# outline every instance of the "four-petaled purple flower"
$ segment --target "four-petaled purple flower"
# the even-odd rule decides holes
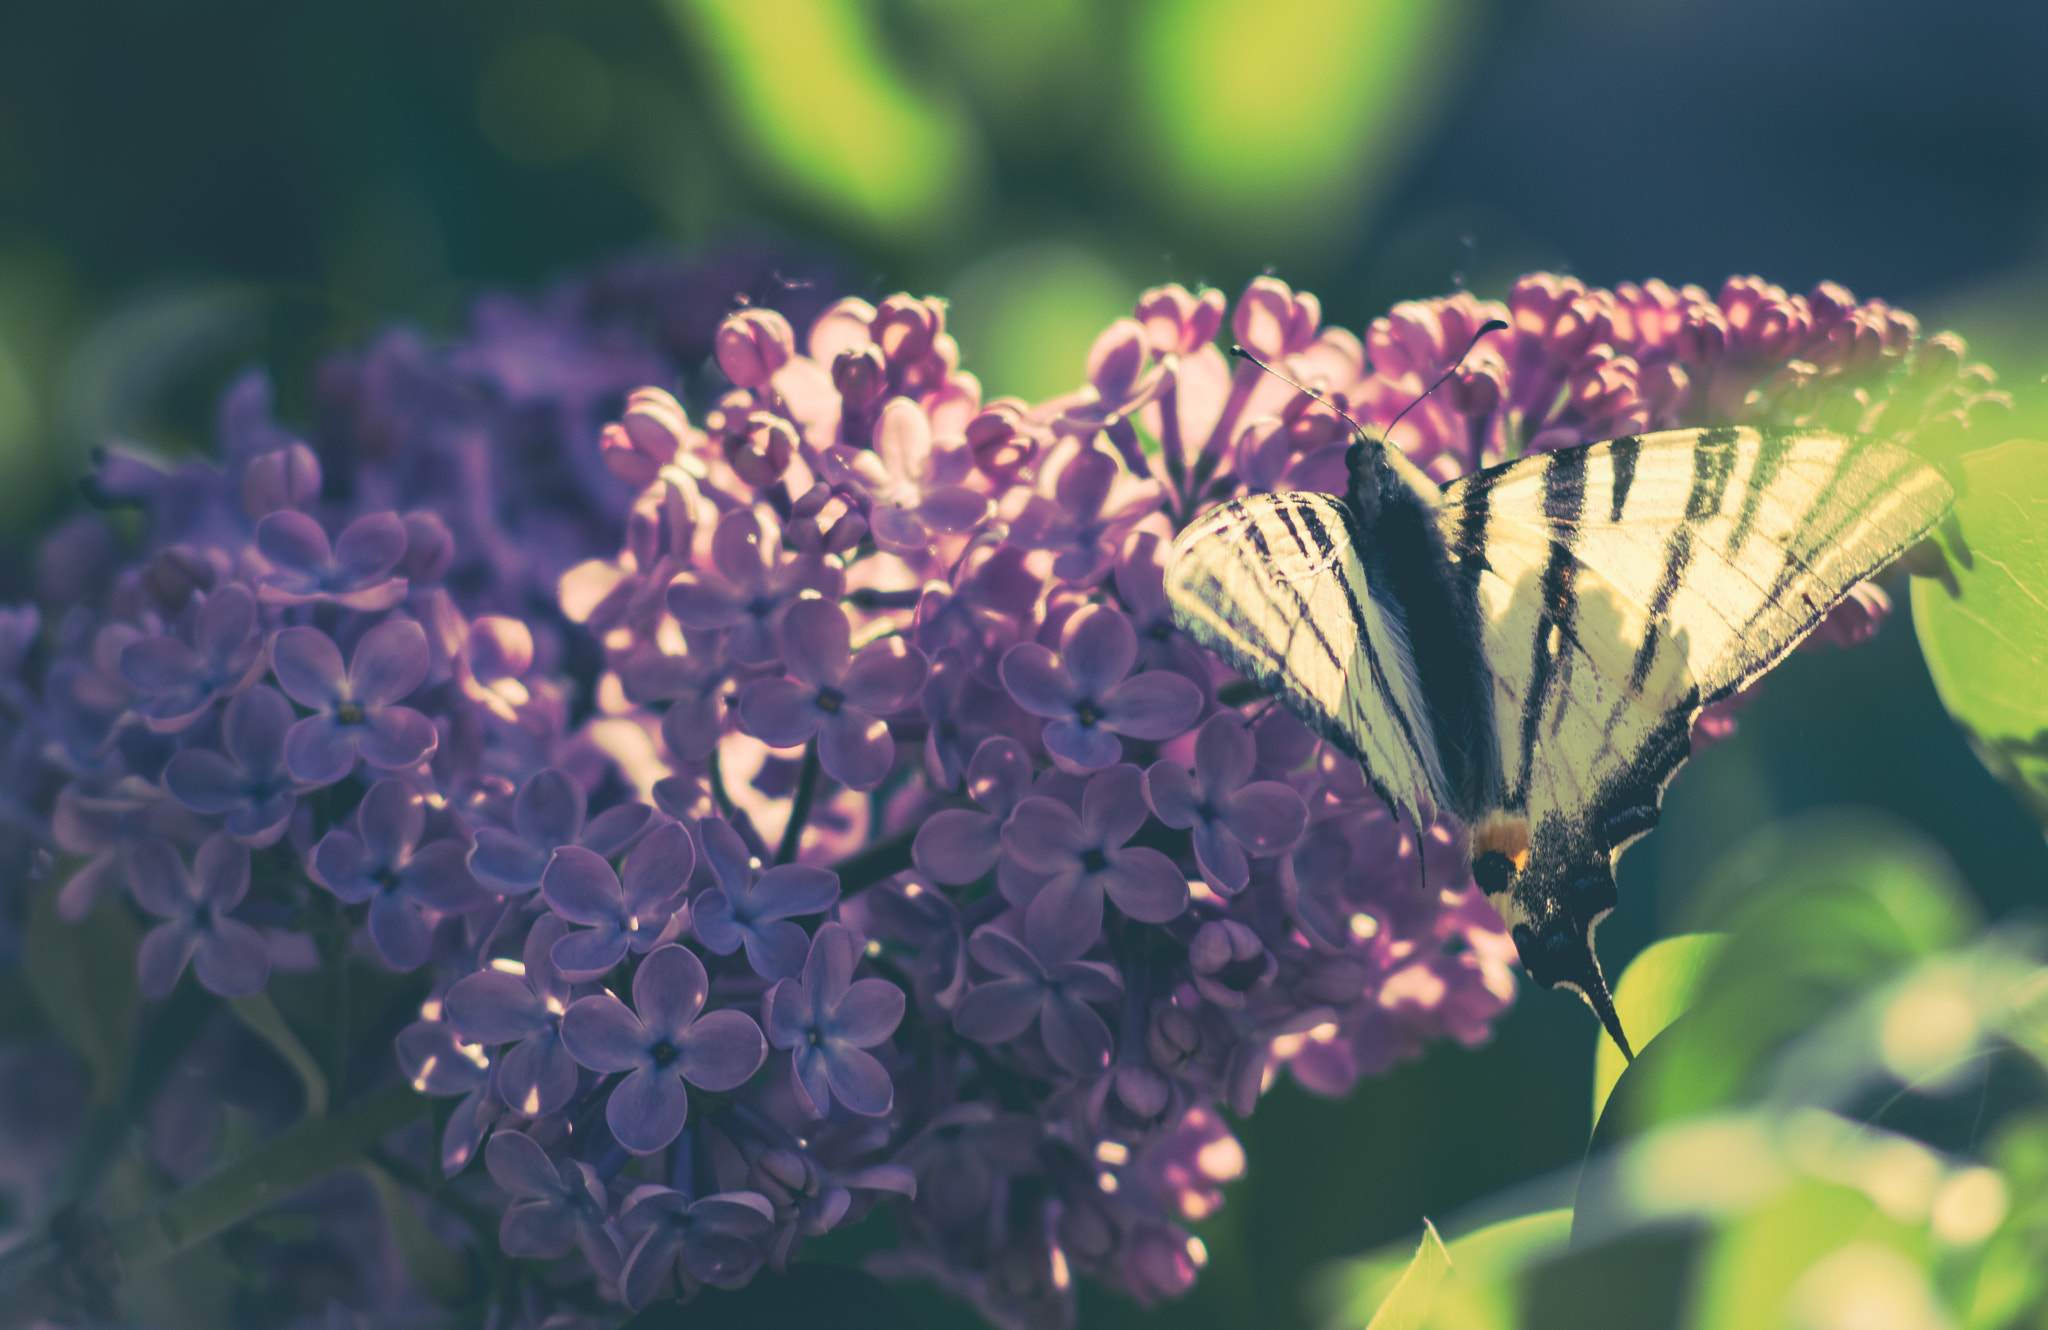
[[[336,828],[316,845],[312,859],[313,875],[337,897],[348,904],[369,903],[368,932],[380,955],[397,970],[412,971],[427,960],[433,936],[427,913],[463,913],[487,900],[466,866],[467,844],[449,837],[419,846],[426,829],[426,811],[421,794],[400,778],[385,778],[372,786],[357,809],[357,833]]]
[[[649,953],[632,979],[633,1010],[607,992],[583,998],[571,1005],[562,1024],[562,1041],[579,1064],[597,1072],[627,1074],[610,1092],[605,1117],[617,1141],[635,1154],[648,1154],[666,1147],[681,1132],[688,1114],[687,1082],[707,1091],[730,1091],[748,1080],[766,1059],[767,1046],[757,1023],[743,1012],[727,1009],[702,1013],[710,985],[703,963],[685,947],[669,944]]]
[[[872,790],[886,778],[894,763],[895,745],[883,716],[902,709],[915,697],[927,674],[925,656],[896,634],[869,643],[856,655],[851,652],[851,628],[839,606],[824,600],[804,600],[789,608],[782,625],[782,657],[791,678],[756,680],[740,696],[740,715],[749,730],[772,747],[792,747],[817,735],[819,760],[824,770],[852,790]]]
[[[316,713],[295,723],[285,738],[285,758],[293,774],[308,784],[328,785],[349,775],[358,753],[372,765],[392,770],[413,766],[435,751],[439,738],[432,722],[415,709],[395,704],[420,686],[430,669],[431,655],[424,630],[412,620],[394,619],[379,624],[362,635],[345,670],[339,649],[325,633],[313,627],[290,627],[279,631],[272,645],[272,666],[285,693]]]
[[[201,814],[224,817],[224,828],[243,844],[259,848],[275,843],[283,835],[297,805],[298,782],[293,779],[284,759],[285,740],[296,716],[287,699],[265,684],[236,695],[226,706],[221,723],[221,745],[226,755],[211,748],[189,748],[174,754],[164,770],[164,784],[181,804]]]
[[[1236,713],[1225,712],[1213,716],[1197,734],[1194,773],[1166,759],[1152,765],[1145,774],[1144,798],[1163,824],[1178,829],[1192,829],[1193,848],[1205,882],[1228,896],[1243,890],[1249,881],[1248,857],[1283,854],[1299,841],[1307,824],[1307,808],[1298,791],[1279,781],[1248,782],[1258,758],[1254,739]]]
[[[1081,960],[1070,933],[1053,947],[1023,943],[992,925],[977,929],[968,942],[971,957],[999,977],[972,986],[954,1013],[954,1027],[962,1036],[986,1044],[1003,1043],[1021,1036],[1036,1018],[1048,1054],[1069,1074],[1096,1074],[1108,1065],[1112,1046],[1110,1030],[1091,1004],[1115,1002],[1124,994],[1121,980],[1111,965]]]
[[[823,912],[837,901],[840,889],[837,875],[829,870],[798,864],[782,864],[761,872],[737,832],[724,819],[713,817],[698,824],[705,857],[718,885],[699,894],[692,906],[692,928],[709,951],[728,956],[744,945],[750,965],[760,977],[773,980],[794,977],[804,964],[809,943],[804,929],[792,919]]]
[[[1114,456],[1085,445],[1068,461],[1055,480],[1053,497],[1035,493],[1011,527],[1011,541],[1025,548],[1058,551],[1053,566],[1054,575],[1067,583],[1086,586],[1101,580],[1129,529],[1159,507],[1165,494],[1156,481],[1138,479],[1124,474]]]
[[[501,1130],[494,1134],[485,1150],[487,1168],[493,1180],[515,1199],[500,1221],[500,1244],[509,1256],[547,1260],[559,1258],[578,1245],[600,1279],[616,1282],[624,1263],[619,1243],[608,1222],[608,1206],[604,1186],[591,1166],[578,1159],[556,1164],[532,1138],[518,1131]]]
[[[1125,846],[1147,818],[1140,771],[1126,763],[1095,774],[1085,787],[1080,815],[1060,800],[1040,795],[1020,801],[1002,832],[1003,848],[1027,871],[1049,875],[1027,907],[1026,938],[1032,948],[1043,955],[1078,956],[1101,928],[1104,893],[1128,917],[1148,924],[1174,920],[1188,905],[1188,880],[1167,856],[1151,848]]]
[[[913,843],[913,860],[919,869],[941,884],[962,885],[972,883],[997,866],[1002,856],[1001,829],[1012,811],[1030,792],[1034,774],[1031,758],[1017,741],[1000,736],[984,740],[976,749],[966,771],[967,794],[984,810],[946,809],[933,814],[919,827]]]
[[[778,659],[777,630],[783,615],[807,590],[834,601],[843,589],[843,576],[836,565],[814,555],[782,556],[778,530],[753,506],[728,513],[713,530],[711,560],[720,577],[690,570],[677,575],[666,592],[667,608],[686,627],[696,629],[730,629],[725,647],[733,659],[745,665],[764,666]]]
[[[887,1069],[867,1050],[889,1039],[905,1012],[905,996],[899,987],[879,978],[852,979],[858,956],[853,934],[841,924],[829,922],[818,928],[800,979],[782,979],[771,988],[764,1001],[764,1023],[770,1044],[791,1051],[792,1081],[800,1107],[813,1118],[825,1118],[835,1097],[856,1114],[882,1116],[893,1106],[893,1086]]]
[[[574,980],[596,978],[612,968],[631,951],[645,953],[664,942],[674,931],[675,918],[696,863],[696,852],[684,826],[668,822],[642,839],[625,861],[623,879],[600,854],[576,844],[556,849],[543,877],[542,891],[552,911],[569,922],[586,926],[555,943],[551,952],[555,965]]]
[[[260,580],[261,596],[268,603],[290,605],[325,602],[362,612],[389,610],[404,598],[408,588],[406,579],[390,575],[407,551],[407,535],[403,520],[393,512],[370,513],[351,522],[331,548],[321,523],[304,513],[288,509],[269,513],[256,526],[257,547],[275,569]]]
[[[199,598],[191,620],[190,643],[171,636],[149,636],[129,643],[121,652],[119,666],[123,679],[139,692],[150,695],[150,700],[135,708],[151,730],[168,733],[184,729],[199,718],[219,696],[245,688],[261,677],[265,669],[262,638],[256,633],[257,609],[255,599],[240,585],[231,583]]]
[[[932,422],[918,402],[896,396],[885,403],[874,429],[872,450],[835,445],[825,456],[826,478],[853,491],[867,501],[869,523],[878,547],[894,552],[912,554],[931,545],[935,533],[969,532],[987,516],[992,506],[988,495],[961,484],[974,470],[974,456],[961,439],[950,447],[934,447]]]
[[[571,998],[571,985],[554,964],[549,951],[566,933],[566,925],[552,914],[542,914],[529,929],[519,970],[498,967],[498,963],[456,981],[443,1000],[446,1019],[467,1039],[483,1045],[514,1044],[500,1054],[496,1065],[499,1094],[512,1109],[528,1117],[538,1117],[562,1108],[574,1094],[578,1078],[577,1066],[560,1040],[560,1024]]]
[[[759,1242],[773,1228],[773,1208],[766,1198],[752,1191],[718,1193],[695,1200],[668,1188],[650,1185],[636,1189],[627,1199],[620,1215],[620,1227],[635,1243],[620,1279],[622,1297],[629,1308],[638,1310],[653,1298],[672,1267],[688,1280],[728,1289],[744,1286],[761,1264],[765,1255]]]
[[[250,885],[249,850],[224,833],[216,833],[201,844],[190,869],[169,841],[153,838],[138,842],[128,852],[127,871],[133,898],[148,912],[165,920],[142,939],[136,959],[141,995],[153,1001],[169,996],[189,961],[202,986],[224,997],[243,997],[262,991],[269,977],[269,951],[261,933],[227,914],[242,901]]]
[[[999,668],[1004,685],[1021,707],[1047,720],[1042,737],[1048,752],[1066,769],[1083,772],[1106,768],[1122,760],[1122,735],[1142,740],[1163,740],[1183,732],[1199,715],[1204,703],[1200,687],[1181,675],[1153,670],[1126,678],[1137,657],[1136,635],[1127,618],[1108,606],[1092,606],[1075,613],[1063,628],[1059,655],[1034,642],[1021,643],[1007,651]]]
[[[618,852],[643,828],[653,812],[646,804],[631,802],[616,805],[585,824],[587,797],[583,786],[560,768],[545,767],[529,776],[518,791],[513,804],[513,830],[487,826],[477,829],[469,867],[483,885],[506,895],[521,895],[539,886],[555,849],[575,844],[606,858]]]

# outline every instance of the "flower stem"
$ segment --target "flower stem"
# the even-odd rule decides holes
[[[785,864],[794,861],[814,804],[820,775],[820,763],[817,738],[813,737],[807,745],[793,807],[775,858],[776,864]]]

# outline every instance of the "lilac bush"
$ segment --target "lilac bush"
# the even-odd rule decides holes
[[[624,1307],[775,1275],[813,1238],[892,1206],[901,1243],[871,1268],[938,1282],[1005,1326],[1068,1321],[1077,1271],[1145,1303],[1187,1291],[1205,1257],[1183,1226],[1212,1215],[1244,1159],[1229,1131],[1281,1074],[1334,1096],[1444,1037],[1476,1044],[1515,995],[1514,948],[1470,878],[1462,827],[1397,823],[1349,763],[1177,632],[1165,610],[1160,559],[1177,528],[1246,491],[1343,487],[1348,412],[1442,480],[1522,454],[1635,431],[1713,422],[1810,422],[1897,435],[1962,428],[2003,401],[1957,339],[1829,284],[1801,296],[1743,277],[1718,292],[1532,275],[1498,304],[1465,294],[1397,306],[1359,336],[1323,324],[1316,299],[1262,276],[1238,300],[1162,286],[1101,336],[1068,397],[985,401],[933,299],[840,300],[803,325],[751,306],[724,318],[686,407],[673,349],[596,318],[591,297],[541,311],[494,301],[455,348],[396,333],[329,369],[311,444],[273,422],[260,378],[229,390],[218,465],[108,452],[92,490],[143,510],[141,534],[106,578],[47,577],[37,603],[0,612],[6,836],[63,884],[62,918],[136,905],[154,923],[136,962],[150,1000],[185,982],[233,998],[316,963],[408,975],[420,1017],[362,1063],[444,1101],[438,1140],[399,1135],[393,1148],[449,1176],[447,1218],[526,1262],[497,1285],[520,1325],[598,1299]],[[1845,644],[1868,636],[1888,606],[1863,587],[1822,633]],[[115,538],[90,519],[53,534],[50,561]],[[1227,334],[1318,395],[1222,354]],[[36,880],[1,866],[14,918]],[[1725,707],[1702,719],[1700,743],[1733,724]],[[1456,363],[1483,322],[1508,324]]]

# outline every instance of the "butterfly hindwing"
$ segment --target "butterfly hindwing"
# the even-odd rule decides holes
[[[1327,494],[1299,491],[1241,498],[1202,517],[1177,539],[1165,586],[1178,624],[1197,642],[1284,702],[1316,732],[1359,760],[1375,789],[1390,806],[1428,821],[1441,801],[1443,777],[1400,615],[1374,596],[1361,555],[1355,519],[1345,501]]]

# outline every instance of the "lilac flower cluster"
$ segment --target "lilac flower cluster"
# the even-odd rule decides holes
[[[1096,342],[1081,390],[1043,403],[983,398],[933,299],[839,300],[807,324],[752,306],[725,317],[708,344],[726,386],[693,412],[651,380],[673,379],[662,350],[495,304],[453,352],[395,335],[327,376],[342,429],[317,450],[272,423],[260,381],[239,384],[223,412],[223,463],[166,470],[110,453],[96,489],[146,507],[144,543],[98,583],[72,565],[111,541],[85,523],[52,536],[42,603],[0,613],[7,835],[64,858],[60,913],[76,921],[121,888],[152,921],[137,970],[152,999],[181,980],[237,997],[306,962],[322,918],[346,921],[356,962],[418,976],[425,1000],[395,1050],[415,1088],[456,1101],[432,1149],[463,1195],[498,1208],[502,1249],[636,1308],[669,1289],[736,1288],[882,1203],[895,1207],[901,1246],[872,1259],[881,1274],[934,1279],[1006,1326],[1064,1323],[1078,1272],[1147,1302],[1185,1292],[1205,1257],[1184,1226],[1212,1214],[1245,1160],[1222,1114],[1248,1115],[1279,1072],[1334,1095],[1442,1037],[1478,1043],[1514,994],[1514,948],[1470,878],[1462,828],[1397,823],[1350,764],[1183,637],[1165,610],[1162,556],[1178,526],[1242,492],[1343,486],[1344,411],[1385,429],[1494,316],[1509,322],[1392,431],[1395,442],[1442,479],[1531,450],[1690,422],[1815,420],[1896,434],[1966,422],[1999,401],[1952,336],[1921,339],[1909,316],[1827,285],[1804,297],[1738,278],[1718,294],[1531,276],[1498,306],[1463,295],[1397,307],[1360,338],[1322,323],[1316,299],[1260,277],[1230,310],[1221,292],[1155,288]],[[558,415],[539,474],[576,479],[565,491],[525,476],[530,410]],[[1318,400],[1219,351],[1226,314],[1231,337],[1321,395]],[[1830,632],[1866,636],[1884,604],[1867,591]],[[623,543],[598,553],[581,534],[600,521],[623,525]],[[484,379],[493,411],[452,384]]]

